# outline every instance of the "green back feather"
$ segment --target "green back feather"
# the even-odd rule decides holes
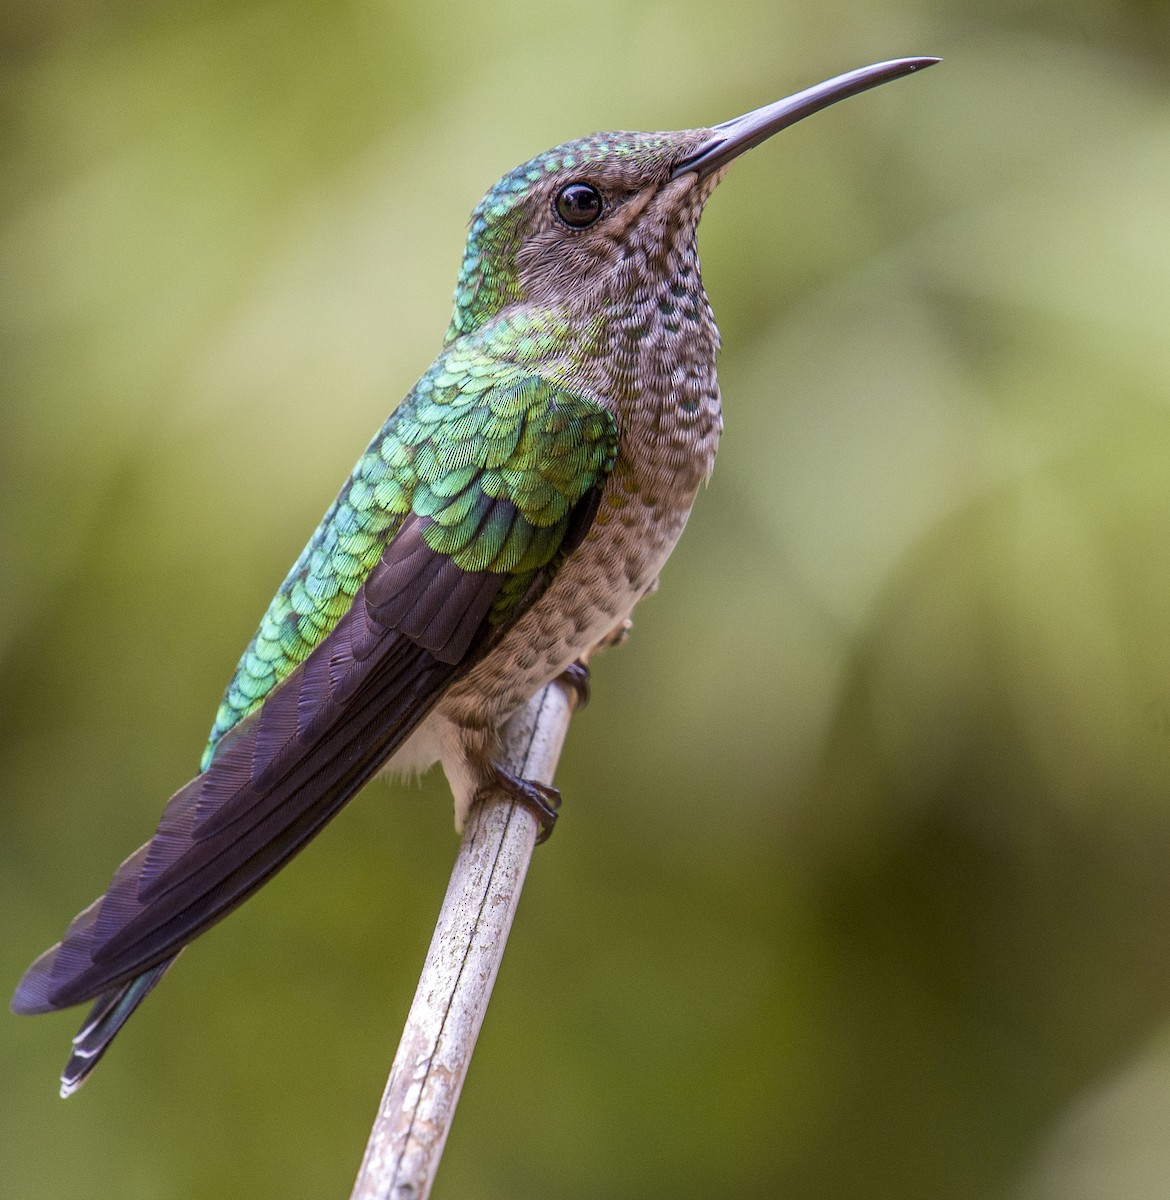
[[[431,519],[423,537],[434,551],[450,556],[464,571],[494,571],[506,577],[489,619],[504,623],[536,572],[554,560],[566,533],[573,506],[611,470],[617,451],[617,421],[604,407],[569,393],[535,372],[539,355],[558,331],[555,319],[519,314],[449,346],[376,435],[277,592],[240,661],[219,708],[202,763],[205,770],[221,737],[265,698],[334,628],[388,543],[410,513]],[[493,499],[510,502],[492,510]]]

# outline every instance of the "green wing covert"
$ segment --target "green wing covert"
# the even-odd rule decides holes
[[[222,736],[245,716],[257,709],[274,687],[334,629],[391,540],[411,514],[425,520],[425,544],[466,571],[488,571],[504,576],[489,618],[493,623],[504,623],[537,572],[559,554],[575,505],[603,483],[617,455],[618,431],[614,416],[599,404],[558,387],[521,362],[503,359],[477,347],[455,343],[433,366],[380,429],[277,592],[238,665],[218,711],[202,763],[205,770]]]

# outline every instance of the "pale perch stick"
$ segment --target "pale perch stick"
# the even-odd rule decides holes
[[[501,795],[488,798],[470,814],[424,967],[350,1200],[424,1200],[429,1195],[501,960],[538,832],[537,820],[529,809]],[[504,765],[519,776],[551,784],[574,705],[564,685],[549,683],[504,728]]]

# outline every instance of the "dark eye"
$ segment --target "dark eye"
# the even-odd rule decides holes
[[[589,184],[577,182],[567,185],[558,194],[555,201],[556,212],[563,222],[573,228],[584,228],[590,226],[600,217],[603,207],[602,197],[598,190]]]

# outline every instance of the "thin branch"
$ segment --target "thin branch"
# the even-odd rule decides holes
[[[350,1200],[424,1200],[429,1195],[508,937],[538,831],[537,819],[529,809],[501,795],[489,797],[470,814],[424,967]],[[509,721],[504,731],[504,765],[518,775],[551,784],[574,705],[565,687],[554,681]]]

